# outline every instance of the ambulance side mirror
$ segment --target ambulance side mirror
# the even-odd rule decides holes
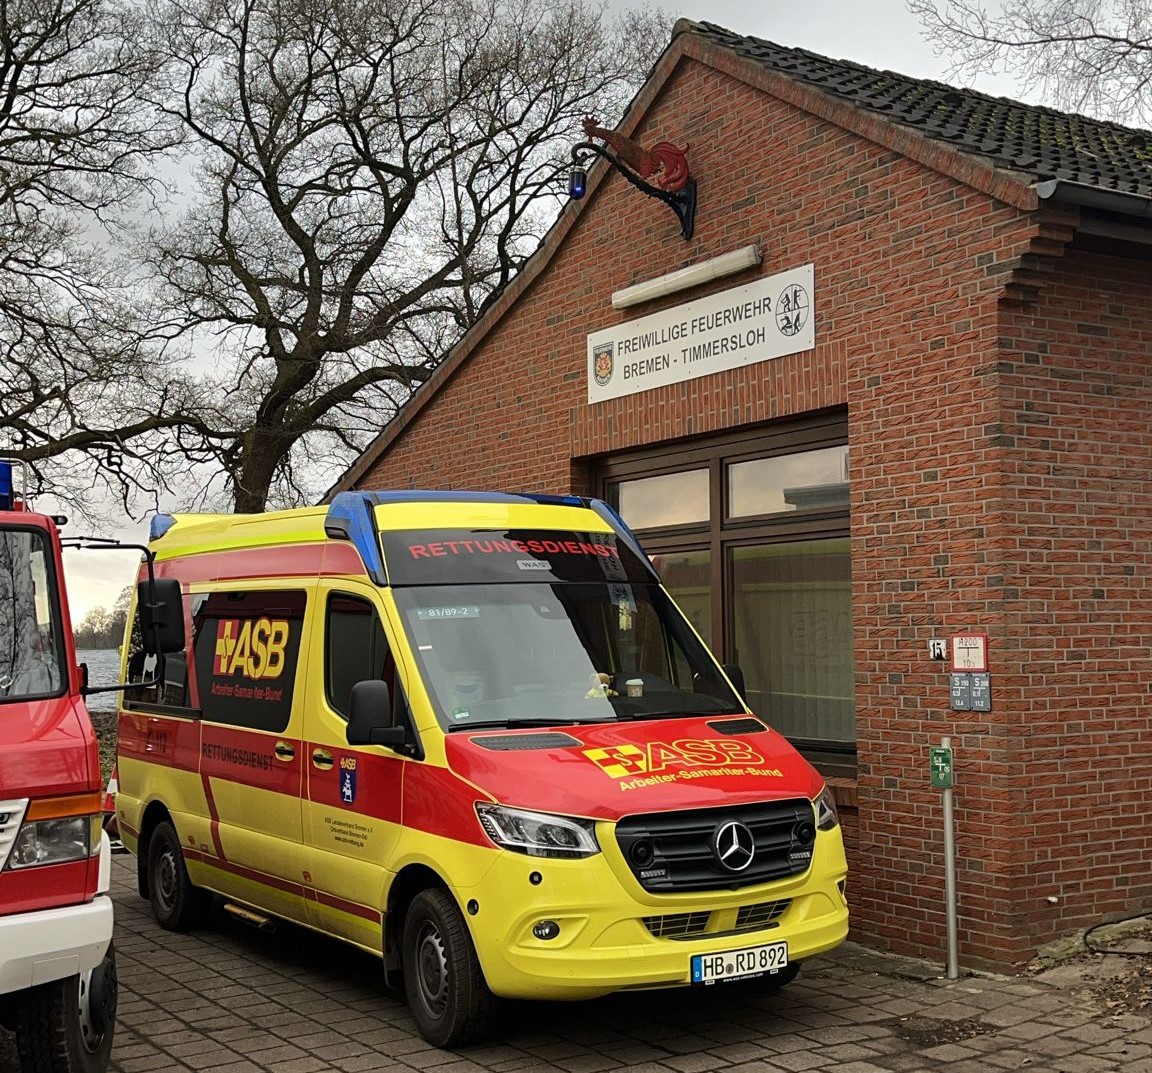
[[[145,653],[150,654],[182,652],[185,646],[184,618],[180,582],[173,578],[160,578],[150,582],[140,582],[137,591],[137,604],[140,616],[141,638]]]
[[[407,727],[390,725],[391,699],[388,685],[379,679],[360,681],[354,684],[351,691],[349,719],[346,730],[346,737],[349,745],[379,745],[401,750],[410,743]]]

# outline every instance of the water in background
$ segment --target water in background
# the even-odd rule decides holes
[[[119,683],[120,665],[120,657],[117,649],[82,649],[77,651],[78,662],[87,664],[89,671],[89,685],[94,686],[113,685]],[[111,712],[116,710],[118,693],[103,693],[88,696],[85,701],[89,712]]]

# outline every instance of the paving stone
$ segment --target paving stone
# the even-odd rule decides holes
[[[118,857],[113,863],[122,995],[112,1073],[521,1073],[805,1073],[998,1073],[1013,1070],[1043,1073],[1152,1073],[1152,1010],[1108,1011],[1101,997],[1066,983],[976,976],[944,981],[938,967],[868,954],[851,945],[812,961],[795,984],[771,996],[752,988],[626,994],[569,1006],[533,1003],[511,1005],[500,1040],[454,1052],[437,1050],[418,1037],[408,1009],[383,990],[378,962],[308,933],[298,941],[275,938],[219,919],[199,933],[180,935],[161,931],[134,890],[135,873]],[[0,1073],[12,1073],[10,1039],[0,1032]]]

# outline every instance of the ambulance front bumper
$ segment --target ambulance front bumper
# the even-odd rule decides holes
[[[564,999],[591,998],[621,990],[672,987],[692,984],[692,957],[702,954],[717,954],[769,943],[787,942],[788,962],[800,961],[836,947],[848,936],[848,910],[843,887],[847,871],[839,829],[819,834],[811,868],[801,876],[739,889],[661,896],[649,895],[617,873],[604,853],[577,861],[545,860],[505,852],[484,879],[483,890],[456,891],[462,905],[475,898],[480,908],[468,920],[488,984],[496,994],[511,998]],[[553,938],[539,937],[555,930]]]

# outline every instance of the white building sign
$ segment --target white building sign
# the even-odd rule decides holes
[[[810,264],[591,334],[587,336],[588,402],[594,403],[814,348],[814,270]]]

